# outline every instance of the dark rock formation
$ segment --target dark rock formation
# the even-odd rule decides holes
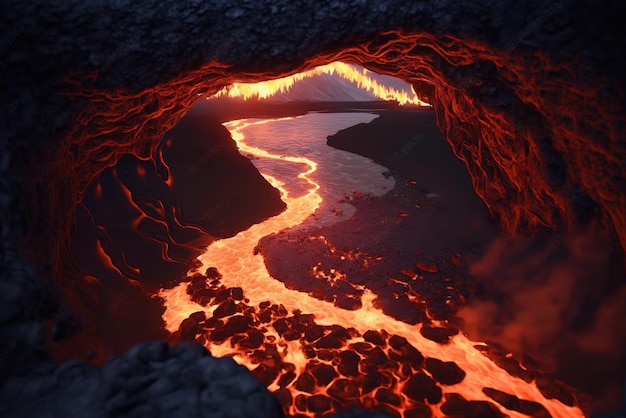
[[[518,397],[490,388],[484,388],[483,392],[488,396],[505,407],[510,410],[518,411],[535,418],[548,418],[551,416],[545,408],[540,404],[531,401],[520,399]]]
[[[169,348],[166,343],[156,342],[136,345],[119,358],[110,358],[101,369],[80,360],[71,360],[57,367],[50,364],[43,364],[24,375],[9,381],[4,388],[0,400],[3,417],[44,417],[52,412],[57,416],[92,417],[204,416],[204,411],[210,411],[211,416],[272,417],[282,417],[283,413],[278,402],[259,381],[252,377],[246,368],[237,364],[230,358],[214,358],[199,344],[182,344]]]
[[[454,362],[446,362],[433,358],[428,358],[426,361],[426,368],[436,381],[445,385],[453,385],[462,381],[465,377],[466,373]]]
[[[566,0],[555,3],[536,0],[525,2],[482,0],[463,4],[453,1],[305,1],[267,0],[251,2],[144,2],[3,2],[0,6],[3,33],[0,42],[3,101],[0,149],[0,212],[1,226],[0,359],[2,374],[23,374],[45,356],[43,317],[57,324],[56,330],[71,329],[72,314],[60,309],[62,298],[54,295],[52,277],[68,291],[76,278],[57,278],[59,256],[67,256],[67,240],[73,209],[93,179],[125,154],[149,159],[164,135],[180,119],[201,93],[211,93],[235,80],[253,81],[304,70],[333,60],[345,60],[403,78],[436,107],[440,129],[458,157],[466,163],[476,190],[507,231],[542,227],[569,227],[598,220],[605,230],[616,234],[622,247],[626,246],[626,186],[623,168],[626,161],[623,85],[625,39],[620,36],[626,4],[618,2],[597,3],[590,0]],[[24,408],[67,408],[75,402],[70,393],[49,392],[48,403],[28,403],[26,393],[9,391],[22,380],[7,384],[3,398],[11,416],[24,416]],[[74,369],[89,369],[75,363],[55,368],[70,381]],[[123,394],[109,407],[124,408],[130,400]],[[88,403],[81,417],[100,409]],[[39,262],[34,270],[23,252]],[[164,409],[176,408],[176,395]],[[54,365],[37,369],[52,373]]]

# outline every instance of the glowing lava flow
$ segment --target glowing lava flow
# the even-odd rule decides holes
[[[220,274],[219,283],[227,288],[245,287],[245,305],[262,307],[265,302],[279,303],[289,312],[314,313],[315,324],[327,326],[338,324],[347,329],[354,328],[359,334],[350,338],[350,342],[358,344],[366,341],[362,336],[369,330],[385,330],[388,335],[403,337],[425,357],[456,363],[467,375],[458,383],[442,386],[443,393],[458,393],[468,400],[493,401],[482,391],[485,386],[542,404],[553,418],[583,417],[582,412],[576,407],[569,407],[554,399],[546,399],[534,384],[510,375],[474,348],[474,343],[461,334],[451,337],[451,344],[441,345],[424,338],[419,332],[421,325],[411,325],[391,318],[373,306],[374,294],[366,289],[362,298],[362,308],[355,310],[338,309],[331,303],[316,299],[305,293],[289,289],[268,274],[262,255],[255,255],[255,248],[262,237],[301,224],[318,208],[322,200],[318,193],[320,186],[311,178],[317,167],[316,163],[305,158],[275,155],[261,149],[247,146],[242,130],[251,124],[242,120],[226,124],[242,153],[305,165],[306,169],[298,176],[310,185],[308,193],[293,199],[277,178],[266,177],[281,193],[288,208],[282,213],[232,237],[212,243],[199,258],[202,266],[193,272],[199,272],[215,266]],[[174,288],[162,290],[159,295],[165,299],[166,311],[163,318],[169,331],[176,332],[182,322],[195,312],[204,311],[209,318],[220,306],[216,303],[205,307],[192,301],[187,291],[187,282]],[[303,339],[286,339],[275,324],[277,334],[268,324],[262,328],[265,341],[277,341],[282,359],[296,367],[290,373],[300,376],[309,370],[307,363],[310,359],[302,345]],[[252,370],[260,363],[252,361],[252,350],[237,348],[235,342],[227,340],[217,343],[206,338],[202,340],[214,356],[230,356]],[[399,415],[416,405],[426,406],[406,396],[407,376],[404,382],[391,385],[391,391],[402,401],[393,408]],[[297,401],[311,394],[294,380],[281,386],[276,375],[265,382],[272,391],[289,389]],[[318,403],[310,402],[308,408],[291,405],[284,411],[290,414],[317,415],[311,405],[319,407]],[[444,400],[440,397],[434,402],[428,401],[436,416],[445,416],[440,410]],[[315,391],[316,401],[327,395],[333,396],[329,388],[319,387]],[[498,406],[509,417],[526,417],[527,415]],[[364,405],[366,395],[359,395]],[[328,405],[320,402],[325,409]]]
[[[282,92],[287,92],[297,82],[310,77],[323,74],[335,74],[351,82],[356,83],[358,87],[383,100],[396,100],[400,105],[411,104],[422,106],[430,106],[429,104],[419,99],[411,87],[411,93],[405,91],[382,85],[368,75],[369,71],[363,68],[359,69],[354,66],[341,62],[334,62],[329,64],[317,67],[311,70],[278,79],[254,83],[234,83],[230,86],[226,87],[218,92],[213,97],[225,96],[232,97],[241,97],[248,99],[253,97],[265,99]]]

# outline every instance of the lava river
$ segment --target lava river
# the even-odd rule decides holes
[[[296,118],[273,120],[248,119],[225,123],[242,154],[250,157],[266,179],[280,191],[287,208],[284,212],[230,238],[213,242],[199,258],[198,267],[188,273],[188,280],[171,289],[162,289],[159,294],[165,301],[166,310],[163,316],[168,331],[202,343],[215,356],[230,356],[246,367],[277,396],[288,416],[324,416],[343,408],[360,407],[406,418],[437,416],[464,416],[463,408],[478,408],[474,416],[500,416],[521,417],[533,416],[582,417],[580,409],[543,396],[534,383],[510,375],[475,348],[476,343],[459,334],[453,336],[448,344],[439,344],[423,337],[419,332],[421,324],[412,325],[396,320],[373,306],[374,294],[364,287],[359,310],[347,310],[299,291],[286,288],[284,284],[270,276],[256,248],[261,237],[293,228],[310,232],[310,239],[322,239],[314,233],[317,225],[340,221],[352,215],[347,204],[337,211],[337,188],[343,184],[344,193],[382,194],[393,188],[393,179],[382,176],[383,167],[370,163],[370,169],[378,175],[351,183],[332,171],[341,169],[338,164],[326,164],[305,144],[296,149],[263,149],[263,141],[253,141],[254,132],[261,130],[276,137],[292,134],[284,130],[285,122],[316,122],[323,147],[327,136],[356,123],[371,121],[376,115],[354,113],[341,124],[336,121],[343,114],[310,114]],[[487,394],[494,390],[516,396],[519,401],[514,411],[494,402]],[[338,150],[348,161],[358,156]],[[326,117],[335,118],[333,123],[324,122]]]

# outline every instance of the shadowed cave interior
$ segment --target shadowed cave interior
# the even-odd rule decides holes
[[[74,260],[97,256],[89,247],[72,244],[71,233],[90,198],[100,193],[94,180],[108,174],[110,183],[152,172],[166,183],[177,167],[167,167],[167,141],[205,130],[222,143],[202,174],[214,179],[235,165],[258,182],[258,195],[222,196],[237,183],[214,181],[204,197],[218,209],[202,227],[221,239],[283,210],[277,194],[237,152],[228,132],[218,125],[232,115],[266,117],[303,112],[291,106],[228,109],[224,102],[212,109],[213,125],[186,113],[202,95],[209,95],[234,82],[262,81],[300,72],[339,60],[401,78],[434,107],[431,111],[410,112],[392,108],[366,128],[357,126],[328,139],[331,144],[387,163],[398,146],[384,150],[376,140],[351,141],[419,120],[446,141],[476,195],[468,196],[490,221],[476,228],[487,232],[483,246],[456,246],[463,258],[457,266],[479,283],[480,294],[451,311],[432,316],[436,303],[420,311],[407,298],[381,297],[380,308],[406,323],[426,322],[443,342],[446,329],[465,332],[475,341],[489,341],[482,351],[509,374],[536,381],[545,397],[580,409],[586,417],[623,406],[624,328],[617,320],[624,315],[624,248],[626,225],[624,186],[624,106],[622,81],[616,77],[624,59],[613,55],[622,45],[605,26],[609,15],[623,13],[621,8],[596,10],[581,21],[588,8],[552,10],[539,2],[511,17],[489,1],[475,6],[488,19],[482,24],[470,19],[454,28],[455,18],[473,10],[451,10],[447,21],[435,3],[423,2],[419,12],[406,4],[394,10],[363,3],[354,16],[377,16],[367,29],[352,19],[353,9],[325,13],[353,26],[338,28],[323,17],[295,36],[303,46],[295,53],[269,33],[259,34],[260,43],[241,42],[254,26],[242,25],[236,37],[226,28],[262,5],[194,11],[199,24],[222,36],[203,47],[189,41],[183,51],[172,51],[194,35],[180,28],[167,43],[165,33],[154,32],[154,41],[166,44],[159,62],[154,43],[119,30],[117,46],[98,44],[67,22],[58,26],[76,38],[68,44],[24,54],[55,9],[51,4],[35,17],[35,26],[6,25],[15,29],[6,36],[11,96],[2,118],[12,119],[2,146],[9,159],[2,176],[12,197],[3,203],[8,243],[4,253],[3,283],[8,283],[2,329],[3,410],[10,416],[42,416],[35,403],[80,416],[144,416],[170,413],[180,400],[150,386],[161,373],[181,397],[186,390],[221,391],[211,383],[229,372],[250,383],[207,402],[224,413],[237,403],[237,416],[280,416],[282,399],[275,400],[244,370],[222,360],[223,371],[186,374],[172,370],[217,370],[196,346],[152,344],[115,346],[96,316],[94,306],[114,307],[122,329],[125,315],[134,316],[137,325],[120,332],[145,332],[146,341],[157,336],[174,344],[186,339],[159,328],[140,327],[162,313],[150,298],[163,283],[121,272],[127,280],[100,286],[101,278],[81,275]],[[426,189],[411,190],[416,154],[389,167],[397,182],[395,204],[428,202]],[[412,266],[424,277],[441,277],[442,258],[458,254],[434,249],[453,245],[430,236],[411,241],[416,247],[433,249],[410,262],[435,262],[436,271],[426,263]],[[117,12],[125,10],[137,31],[160,16],[183,16],[191,5],[170,9],[155,8],[149,18],[118,5]],[[258,243],[269,270],[286,268],[272,257],[291,248],[275,236]],[[430,416],[420,404],[439,404],[420,383],[424,402],[416,400],[410,416]],[[461,416],[500,416],[482,403],[477,411],[463,402]],[[322,234],[340,249],[344,230],[328,227]],[[26,16],[29,5],[5,6],[7,19]],[[285,16],[298,15],[312,5],[288,6],[275,4]],[[357,210],[384,204],[377,200],[356,195]],[[303,410],[328,412],[322,399],[307,400]],[[518,401],[492,393],[490,398],[510,411]],[[44,74],[33,63],[56,54],[58,58]],[[383,334],[384,346],[402,352],[404,342]],[[69,21],[92,17],[98,8],[88,5]],[[574,37],[570,30],[581,27],[604,36]],[[67,401],[78,385],[87,388],[82,401]],[[181,148],[180,162],[194,159],[193,148]],[[342,228],[366,231],[369,227],[350,221]],[[303,244],[306,254],[318,254],[315,241]],[[504,36],[502,18],[519,30]],[[393,405],[392,394],[376,396],[380,404]],[[346,386],[333,404],[352,399]],[[246,213],[251,202],[264,202],[255,214]],[[515,366],[504,353],[527,357]],[[435,375],[434,359],[420,367]],[[151,276],[168,277],[155,263]],[[143,306],[123,296],[134,291]],[[67,59],[67,50],[89,51]],[[415,21],[398,21],[397,16],[418,16]],[[192,297],[194,283],[206,282],[189,277]],[[241,300],[231,288],[228,300]],[[206,243],[187,237],[197,248]],[[418,275],[395,271],[394,277]],[[175,210],[163,217],[176,221]],[[112,208],[108,215],[115,219],[120,217]],[[373,270],[371,281],[384,272]],[[105,361],[109,353],[122,358]],[[189,406],[188,415],[201,413]],[[380,339],[371,333],[364,341]],[[457,398],[445,396],[450,406]]]

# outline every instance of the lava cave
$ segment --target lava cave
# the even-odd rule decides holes
[[[523,417],[624,416],[626,409],[626,305],[626,166],[623,23],[626,4],[585,0],[452,2],[448,1],[206,1],[2,2],[2,135],[0,143],[2,234],[0,289],[0,417],[220,416],[227,417]],[[248,133],[264,117],[285,131],[293,121],[333,120],[331,116],[357,104],[270,103],[219,98],[203,101],[235,83],[257,83],[298,74],[339,61],[405,81],[430,108],[412,108],[389,102],[363,103],[349,117],[364,121],[323,133],[331,147],[364,156],[387,169],[368,190],[319,199],[314,161],[255,150]],[[290,194],[256,165],[263,158],[287,161],[309,170],[291,174],[303,191]],[[328,211],[333,221],[304,230],[279,220],[302,203]],[[273,288],[284,300],[265,299]],[[268,219],[276,219],[274,229],[261,229]],[[256,282],[263,273],[273,282]]]

